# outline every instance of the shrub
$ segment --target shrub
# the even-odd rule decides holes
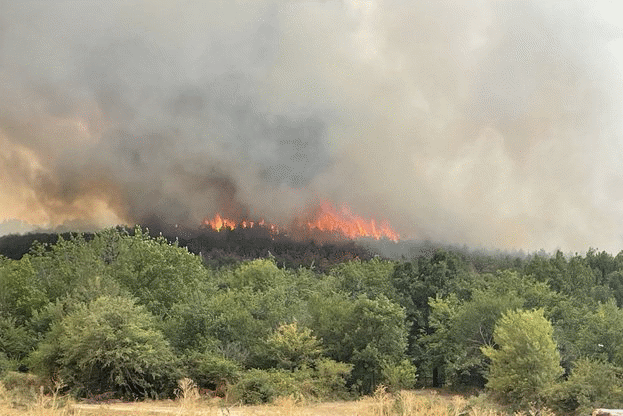
[[[409,389],[413,388],[417,379],[416,368],[409,360],[405,359],[396,364],[386,363],[382,365],[382,375],[384,384],[391,393],[403,389]]]
[[[24,326],[17,324],[15,318],[0,316],[0,354],[3,353],[9,358],[19,360],[25,357],[32,349],[36,343],[34,334],[33,334]]]
[[[315,380],[315,394],[317,398],[338,399],[344,399],[348,394],[348,390],[346,385],[346,381],[352,371],[353,365],[339,362],[326,358],[316,360],[313,376]]]
[[[215,390],[222,386],[234,384],[239,378],[243,367],[237,362],[227,358],[221,354],[214,352],[206,352],[204,353],[195,353],[190,356],[187,363],[187,371],[189,376],[196,382],[198,386]]]
[[[240,379],[230,390],[230,397],[237,401],[247,404],[255,404],[268,403],[272,401],[277,397],[293,395],[297,393],[296,380],[292,372],[281,370],[271,370],[251,369],[242,375]]]
[[[279,397],[291,396],[296,399],[315,400],[320,400],[338,398],[347,398],[346,378],[350,373],[353,365],[336,362],[330,359],[319,359],[315,364],[315,369],[304,367],[294,371],[289,371],[282,369],[272,369],[268,370],[252,369],[243,374],[237,383],[233,385],[229,392],[234,399],[247,404],[256,404],[270,402]]]
[[[179,375],[174,365],[176,360],[162,334],[156,330],[153,316],[142,306],[136,305],[133,300],[121,297],[101,297],[90,303],[78,305],[73,311],[60,321],[53,323],[51,329],[36,351],[31,354],[30,361],[34,369],[46,377],[51,377],[58,374],[75,394],[83,396],[113,391],[119,396],[130,398],[155,397],[161,394],[171,394]]]
[[[47,387],[45,382],[41,378],[31,374],[23,373],[12,371],[6,371],[0,380],[0,386],[6,389],[7,397],[12,404],[19,407],[31,405],[41,393]]]
[[[616,408],[623,406],[623,369],[604,361],[587,358],[582,358],[575,362],[571,374],[567,380],[553,387],[549,395],[551,406],[562,414],[590,414],[594,409],[599,407]]]
[[[8,390],[21,389],[30,390],[28,389],[40,390],[38,389],[45,384],[42,379],[32,374],[16,372],[17,371],[8,371],[3,375],[1,380],[3,384]]]

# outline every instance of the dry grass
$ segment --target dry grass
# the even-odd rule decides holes
[[[468,414],[468,401],[463,397],[458,395],[442,396],[431,390],[413,391],[403,391],[393,395],[388,393],[383,386],[379,386],[372,397],[367,397],[360,400],[362,404],[362,409],[361,416],[408,416],[412,415],[433,416],[455,416]]]
[[[96,416],[147,415],[168,416],[261,416],[412,416],[505,416],[506,414],[482,404],[478,405],[459,395],[439,394],[435,391],[427,390],[402,391],[395,394],[388,393],[381,385],[372,396],[349,402],[307,403],[299,398],[291,396],[278,398],[272,405],[248,406],[226,405],[222,399],[202,397],[195,383],[189,379],[183,379],[178,382],[177,399],[135,403],[88,404],[78,403],[58,395],[62,385],[58,384],[50,394],[43,394],[43,390],[39,391],[34,401],[26,405],[16,399],[13,392],[0,383],[0,416],[26,415],[31,416],[67,416],[71,415]],[[553,416],[552,413],[534,410],[514,416]]]
[[[62,383],[56,383],[50,394],[44,394],[44,387],[40,386],[38,391],[34,396],[34,400],[29,397],[34,392],[30,391],[8,390],[3,383],[0,382],[0,415],[7,416],[17,415],[40,416],[58,416],[75,415],[70,402],[66,397],[59,396],[59,392],[63,387]]]
[[[179,406],[179,414],[190,415],[196,414],[200,397],[196,383],[191,378],[184,378],[178,381],[178,385],[177,394]]]

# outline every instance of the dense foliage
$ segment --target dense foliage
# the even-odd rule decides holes
[[[162,333],[157,329],[152,315],[141,306],[137,306],[131,298],[102,296],[86,304],[78,304],[73,311],[52,325],[50,330],[39,344],[38,349],[31,354],[30,361],[35,369],[50,378],[59,377],[71,386],[76,394],[84,393],[101,394],[110,391],[117,391],[127,397],[157,397],[163,394],[169,394],[176,383],[176,359]]]
[[[420,386],[447,386],[453,388],[489,388],[514,406],[543,404],[563,414],[582,413],[594,405],[616,407],[623,402],[623,256],[589,250],[586,255],[538,254],[523,257],[438,249],[418,252],[413,258],[399,260],[346,256],[340,261],[323,262],[318,253],[325,249],[299,251],[302,258],[276,259],[267,252],[263,258],[247,259],[195,254],[182,245],[137,229],[109,229],[90,235],[58,235],[53,244],[35,243],[27,254],[13,259],[0,256],[0,374],[19,369],[62,381],[74,395],[88,397],[109,393],[130,399],[172,395],[178,378],[191,377],[200,387],[247,402],[264,402],[285,394],[321,399],[371,393],[381,383],[392,389]]]
[[[489,346],[483,347],[482,351],[491,361],[487,386],[512,403],[528,405],[532,403],[539,403],[544,400],[547,389],[552,387],[562,374],[563,370],[560,366],[560,357],[552,336],[552,327],[549,321],[544,318],[542,310],[523,311],[519,310],[506,312],[496,323],[494,334],[494,340],[497,347]]]

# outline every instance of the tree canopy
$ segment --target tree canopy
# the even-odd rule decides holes
[[[585,255],[543,254],[515,257],[439,249],[425,250],[406,260],[343,257],[316,267],[318,256],[332,256],[329,248],[309,243],[298,260],[273,257],[268,251],[264,257],[249,258],[194,254],[183,244],[137,229],[112,228],[91,235],[65,234],[48,243],[34,243],[28,253],[20,258],[0,257],[0,377],[18,368],[49,377],[61,376],[73,395],[88,396],[109,390],[120,397],[150,397],[171,395],[179,377],[192,377],[200,387],[215,390],[229,388],[243,401],[264,401],[285,393],[320,397],[342,397],[372,392],[380,383],[394,389],[416,386],[489,389],[518,408],[534,401],[568,414],[583,411],[593,403],[605,403],[623,392],[623,338],[623,252],[615,256],[590,249]],[[613,387],[580,388],[590,380],[590,369],[603,369]],[[223,236],[233,244],[239,234]]]

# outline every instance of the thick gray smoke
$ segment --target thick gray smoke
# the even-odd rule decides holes
[[[99,225],[154,220],[193,227],[218,211],[231,216],[249,216],[286,224],[323,200],[347,204],[360,215],[384,219],[405,236],[496,248],[585,250],[590,246],[618,252],[623,246],[623,199],[621,73],[607,46],[623,34],[600,19],[593,6],[581,1],[473,1],[365,0],[317,1],[122,1],[0,1],[0,220],[17,219],[33,224],[88,223]]]

